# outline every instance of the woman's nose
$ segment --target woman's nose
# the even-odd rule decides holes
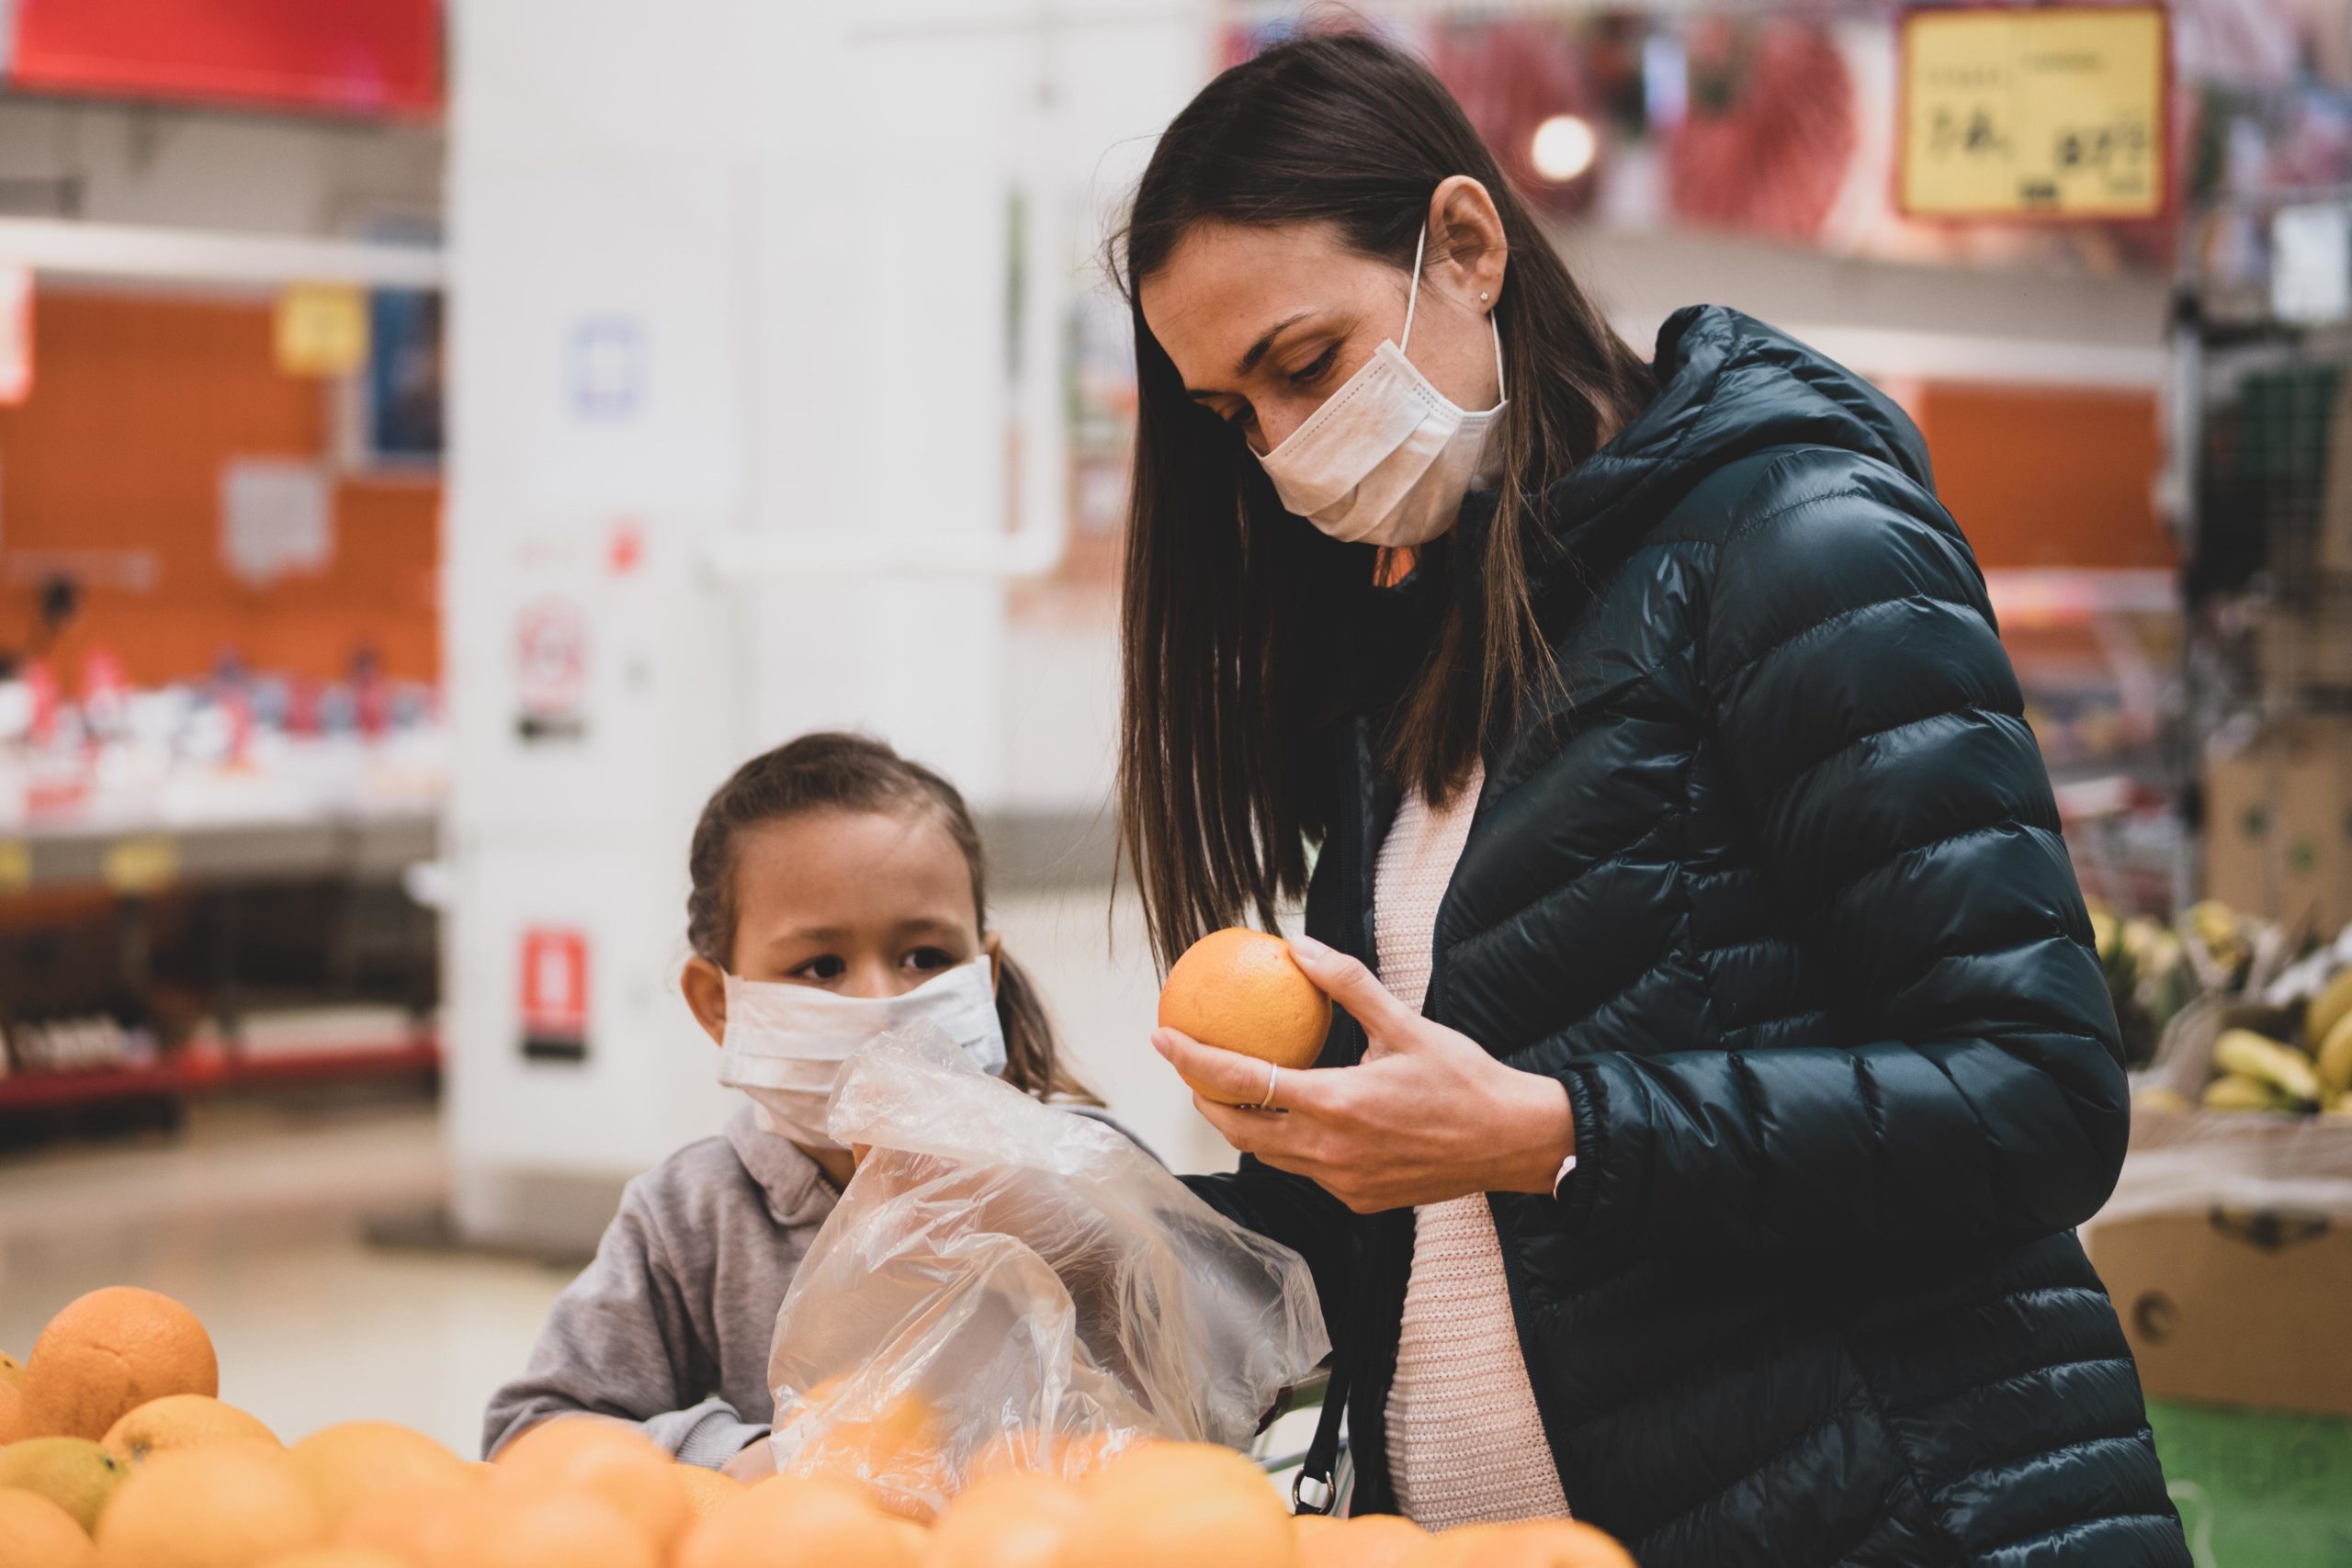
[[[1287,393],[1264,397],[1253,405],[1254,425],[1248,434],[1253,448],[1261,457],[1278,448],[1324,405],[1325,397]]]
[[[1254,452],[1261,458],[1281,446],[1312,411],[1300,411],[1285,405],[1278,405],[1260,410],[1253,427],[1247,437]]]

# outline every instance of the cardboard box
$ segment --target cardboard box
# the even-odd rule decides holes
[[[2239,752],[2209,757],[2205,775],[2204,884],[2206,896],[2316,935],[2331,935],[2352,922],[2352,722],[2334,717],[2312,717],[2272,728]]]
[[[2352,1417],[2352,1354],[2346,1349],[2346,1325],[2352,1316],[2352,1227],[2320,1217],[2273,1213],[2216,1213],[2154,1214],[2100,1224],[2086,1237],[2094,1262],[2118,1310],[2148,1395],[2220,1405]]]
[[[2258,744],[2242,751],[2208,758],[2203,783],[2202,895],[2245,913],[2267,913],[2272,899],[2270,885],[2270,784]]]

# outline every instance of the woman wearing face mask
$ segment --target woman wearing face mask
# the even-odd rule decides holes
[[[985,866],[976,825],[961,795],[946,780],[869,739],[812,733],[746,762],[708,800],[692,840],[684,995],[697,1021],[721,1050],[720,1079],[748,1096],[720,1135],[691,1145],[630,1184],[590,1267],[559,1297],[524,1374],[493,1396],[485,1417],[485,1455],[551,1417],[582,1412],[633,1420],[683,1461],[744,1473],[770,1468],[768,1361],[777,1311],[797,1265],[854,1170],[853,1154],[827,1134],[828,1099],[843,1061],[881,1033],[922,1026],[941,1032],[985,1069],[1038,1098],[1090,1107],[1094,1100],[1059,1062],[1056,1042],[1034,986],[986,927]]]
[[[1647,1568],[2187,1563],[2124,1337],[2073,1232],[2111,1188],[2128,1129],[2114,1023],[2045,775],[1968,546],[1936,498],[1918,432],[1869,384],[1767,325],[1716,307],[1678,312],[1645,364],[1583,297],[1449,96],[1419,63],[1371,39],[1290,41],[1222,74],[1170,126],[1139,185],[1124,245],[1141,393],[1124,606],[1123,831],[1163,963],[1205,931],[1306,900],[1300,963],[1345,1009],[1316,1069],[1283,1072],[1163,1031],[1154,1038],[1245,1161],[1198,1189],[1220,1208],[1309,1257],[1333,1332],[1358,1474],[1355,1505],[1442,1525],[1572,1512],[1623,1538]]]

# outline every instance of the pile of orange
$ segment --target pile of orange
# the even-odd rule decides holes
[[[1231,1450],[1204,1444],[1000,1443],[937,1520],[921,1524],[889,1511],[882,1495],[845,1475],[784,1475],[750,1486],[673,1461],[630,1425],[589,1416],[561,1418],[524,1434],[489,1464],[470,1464],[424,1435],[391,1424],[355,1420],[284,1445],[254,1416],[218,1400],[218,1365],[204,1326],[181,1304],[151,1292],[110,1288],[76,1300],[50,1322],[23,1367],[0,1353],[0,1568],[1633,1568],[1632,1559],[1599,1530],[1565,1521],[1473,1527],[1431,1535],[1396,1517],[1293,1518],[1259,1469]],[[929,1421],[893,1416],[865,1436],[893,1452],[926,1434]]]

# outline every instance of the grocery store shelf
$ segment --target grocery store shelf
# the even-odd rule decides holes
[[[437,1037],[427,1035],[393,1047],[273,1052],[266,1056],[201,1055],[141,1066],[83,1070],[20,1071],[0,1078],[0,1111],[74,1107],[140,1099],[181,1099],[233,1089],[350,1081],[438,1071],[443,1055]]]
[[[0,1079],[0,1111],[92,1105],[112,1101],[177,1097],[184,1092],[185,1077],[175,1066],[159,1065],[135,1067],[51,1071],[32,1070],[17,1072]]]
[[[177,883],[296,881],[328,876],[385,882],[438,852],[439,813],[430,808],[397,812],[198,824],[123,822],[30,827],[0,834],[0,892],[92,886],[138,893]]]
[[[0,257],[49,273],[92,276],[125,276],[183,282],[260,286],[305,282],[422,289],[439,289],[447,273],[442,251],[436,246],[301,238],[37,218],[0,217]]]

